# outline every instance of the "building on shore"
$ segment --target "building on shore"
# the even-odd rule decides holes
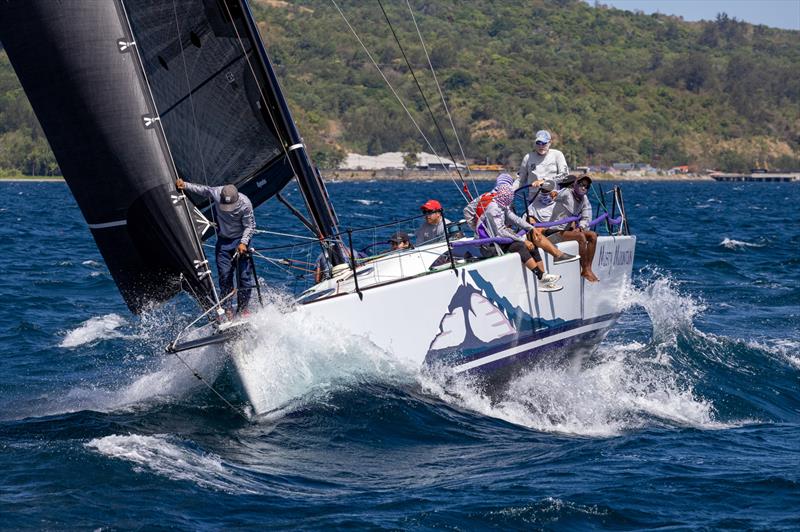
[[[423,152],[417,153],[415,157],[409,158],[405,152],[388,152],[376,156],[362,155],[354,153],[348,153],[346,158],[339,166],[339,170],[372,170],[405,169],[409,168],[405,161],[414,160],[413,164],[410,168],[422,170],[465,168],[463,164],[454,162],[450,159]]]

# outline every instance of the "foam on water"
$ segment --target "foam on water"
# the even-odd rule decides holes
[[[800,369],[800,341],[791,339],[774,339],[770,341],[751,341],[746,343],[748,347],[761,350],[777,356],[788,363],[795,368]]]
[[[103,316],[92,317],[84,322],[78,327],[68,332],[58,347],[67,348],[73,348],[97,341],[107,339],[123,337],[123,334],[116,329],[127,324],[127,320],[115,313],[111,313]]]
[[[194,377],[195,372],[203,377],[207,383],[213,383],[221,371],[227,355],[221,346],[208,346],[182,354],[181,358],[186,364],[182,363],[177,357],[164,355],[159,361],[158,368],[138,376],[118,389],[113,390],[110,405],[112,409],[116,409],[152,400],[157,397],[165,397],[180,398],[191,394],[205,386]]]
[[[258,482],[248,478],[217,455],[192,448],[184,442],[165,435],[155,435],[151,436],[131,434],[129,435],[113,435],[93,439],[86,443],[86,447],[110,458],[125,460],[134,464],[134,470],[138,472],[148,471],[175,481],[187,481],[202,487],[235,494],[250,494],[259,492]]]
[[[410,368],[395,357],[385,352],[363,337],[350,335],[323,321],[308,318],[302,307],[293,312],[287,312],[290,303],[273,294],[270,303],[249,318],[254,333],[230,347],[237,365],[249,376],[252,384],[249,388],[256,412],[266,412],[285,407],[301,399],[320,401],[332,390],[362,381],[411,381],[417,368]]]
[[[177,317],[174,310],[162,307],[144,312],[133,325],[115,313],[91,318],[66,335],[59,347],[83,349],[102,349],[95,346],[99,341],[112,339],[125,344],[113,346],[114,352],[109,354],[117,364],[113,376],[104,371],[93,379],[82,379],[79,385],[59,393],[49,400],[39,399],[26,415],[40,416],[87,410],[106,412],[137,407],[143,403],[184,398],[205,385],[194,376],[195,371],[209,383],[214,382],[224,366],[227,355],[221,346],[210,346],[183,353],[180,358],[164,353],[164,347],[176,333],[174,325]]]
[[[209,346],[182,354],[182,358],[190,369],[174,356],[161,353],[157,355],[151,353],[146,357],[149,362],[145,368],[122,369],[115,382],[109,385],[90,385],[82,384],[66,391],[47,401],[39,400],[32,411],[23,414],[29,416],[42,416],[89,410],[100,412],[110,412],[137,408],[144,404],[169,402],[190,396],[206,386],[193,375],[195,371],[207,382],[212,383],[221,372],[227,355],[219,346]]]
[[[735,250],[742,249],[749,247],[759,248],[764,246],[766,244],[758,244],[732,239],[725,237],[719,245],[727,249]]]
[[[680,384],[677,374],[669,368],[655,368],[649,361],[637,362],[637,355],[645,347],[639,343],[615,345],[603,345],[589,364],[582,367],[573,367],[569,364],[535,367],[511,382],[500,400],[491,399],[479,392],[471,381],[458,379],[442,386],[435,381],[428,381],[424,384],[432,393],[448,400],[454,398],[460,406],[516,424],[543,431],[595,437],[610,437],[658,422],[712,429],[723,428],[727,426],[714,420],[712,404],[695,394],[692,389]]]
[[[636,343],[602,343],[590,359],[577,361],[565,358],[549,363],[542,363],[513,380],[499,399],[486,397],[473,380],[458,378],[446,382],[438,375],[420,377],[423,387],[435,395],[477,412],[538,430],[596,437],[612,436],[655,423],[665,423],[709,429],[717,429],[731,426],[717,421],[713,404],[695,392],[688,377],[673,361],[670,354],[679,332],[694,331],[692,320],[703,307],[691,297],[680,294],[665,277],[657,277],[642,288],[630,288],[626,298],[628,306],[642,305],[653,323],[653,346]]]

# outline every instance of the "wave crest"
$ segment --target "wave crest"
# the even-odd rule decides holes
[[[727,249],[734,250],[745,249],[743,248],[752,247],[758,248],[766,246],[764,244],[758,244],[732,239],[725,237],[719,245]]]
[[[66,348],[72,348],[106,339],[119,338],[125,336],[120,332],[116,330],[128,322],[122,317],[113,313],[102,316],[93,317],[85,321],[77,328],[67,332],[59,347]]]
[[[234,494],[252,494],[260,492],[258,483],[244,476],[223,460],[218,455],[193,449],[169,436],[161,435],[149,436],[133,434],[129,435],[113,435],[93,439],[86,443],[86,447],[108,457],[125,460],[134,464],[137,472],[148,470],[156,474],[173,480],[190,482],[203,487]]]

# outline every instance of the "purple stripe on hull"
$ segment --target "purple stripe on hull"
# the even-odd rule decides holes
[[[535,361],[550,353],[576,347],[590,349],[594,347],[604,336],[611,327],[611,325],[602,329],[593,330],[540,346],[469,369],[463,373],[485,376],[500,371],[504,373],[532,365]]]
[[[525,335],[516,336],[513,340],[500,344],[474,354],[464,356],[456,361],[449,362],[452,365],[459,365],[474,361],[506,350],[530,342],[540,340],[575,329],[596,323],[612,320],[616,321],[620,314],[618,312],[584,320],[574,320],[544,329],[535,330]]]

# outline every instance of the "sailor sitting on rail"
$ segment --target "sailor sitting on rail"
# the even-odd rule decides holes
[[[540,180],[533,183],[532,189],[537,190],[528,208],[528,220],[532,223],[547,221],[552,220],[552,213],[555,205],[554,198],[557,196],[555,180]],[[576,260],[580,257],[562,251],[549,240],[545,236],[542,228],[536,227],[532,233],[532,238],[535,245],[555,257],[554,263],[558,264]]]
[[[514,196],[514,190],[508,184],[502,184],[497,187],[493,197],[488,204],[479,204],[477,211],[478,221],[478,234],[480,235],[482,227],[489,236],[509,238],[513,241],[507,244],[498,244],[505,253],[509,251],[518,253],[524,265],[536,275],[540,282],[538,286],[540,291],[554,291],[562,289],[556,282],[560,279],[560,275],[545,273],[543,264],[538,250],[530,240],[517,234],[513,227],[517,226],[528,231],[533,231],[533,226],[515,214],[510,209]]]
[[[535,215],[529,218],[530,223],[549,220],[553,208],[552,191],[555,187],[555,182],[541,180],[534,182],[533,186],[541,187],[534,196],[534,201],[529,208],[529,213],[534,211]],[[477,220],[476,211],[480,203],[488,203],[488,198],[495,194],[501,185],[513,186],[515,181],[508,173],[501,173],[496,179],[495,186],[492,191],[471,201],[463,210],[465,220],[475,232]],[[531,234],[534,245],[555,257],[555,263],[563,263],[577,260],[578,257],[562,251],[543,235],[541,228],[535,227]],[[535,205],[539,207],[538,211],[530,209]]]
[[[549,228],[544,231],[544,235],[557,241],[566,240],[574,240],[578,242],[581,271],[581,276],[592,283],[600,280],[592,271],[592,262],[594,257],[597,241],[597,234],[589,229],[589,223],[592,218],[592,207],[586,194],[592,183],[592,179],[587,173],[577,178],[572,185],[562,189],[557,194],[550,220],[555,221],[580,215],[580,219],[576,227],[573,222],[560,224]]]
[[[239,313],[246,313],[255,283],[255,279],[251,261],[248,260],[249,244],[256,228],[252,204],[247,196],[238,192],[236,186],[231,184],[214,187],[190,183],[178,178],[176,182],[176,187],[212,200],[217,229],[215,252],[220,289],[223,298],[229,295],[234,289],[234,273],[238,275],[237,309]],[[232,303],[232,296],[223,303],[229,318],[233,316]]]

